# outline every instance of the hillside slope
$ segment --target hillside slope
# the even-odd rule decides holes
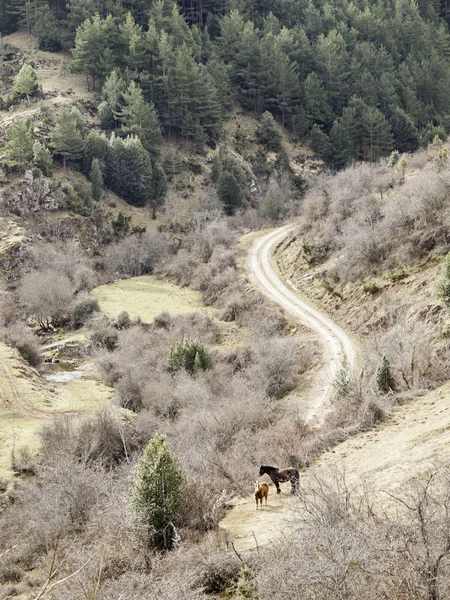
[[[381,492],[395,493],[401,490],[409,480],[435,462],[446,460],[450,454],[450,382],[437,389],[411,401],[406,406],[398,407],[387,421],[366,432],[359,433],[325,453],[308,469],[301,476],[301,488],[308,488],[309,484],[317,475],[324,477],[337,470],[345,471],[347,484],[351,487],[366,482],[379,494],[379,500],[386,502],[389,497]],[[270,488],[268,509],[256,511],[253,496],[235,501],[235,505],[220,523],[226,541],[231,540],[238,552],[253,550],[259,546],[272,542],[284,535],[284,521],[288,520],[293,509],[298,510],[297,501],[289,495],[289,484],[285,484],[282,494],[277,496],[274,487]]]

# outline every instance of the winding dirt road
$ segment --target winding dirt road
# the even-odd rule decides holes
[[[331,397],[333,392],[333,383],[335,376],[346,360],[350,373],[355,370],[356,362],[356,346],[344,330],[323,313],[313,307],[295,291],[295,287],[290,281],[286,283],[281,279],[272,262],[273,251],[294,227],[290,224],[273,231],[258,239],[251,248],[248,265],[249,275],[260,291],[295,317],[304,325],[316,333],[322,345],[322,367],[315,377],[307,393],[308,399],[307,403],[302,405],[305,411],[302,417],[306,422],[317,421],[319,425],[325,413],[324,407]]]
[[[291,224],[272,231],[255,241],[250,251],[248,265],[248,273],[253,283],[265,295],[295,317],[299,322],[315,332],[322,345],[322,363],[304,396],[293,397],[303,421],[319,425],[326,413],[333,391],[333,382],[335,377],[345,360],[351,373],[356,368],[356,346],[346,332],[324,314],[313,307],[295,292],[293,284],[282,280],[273,263],[273,251],[295,226]],[[283,523],[290,514],[292,497],[284,493],[277,495],[272,492],[270,496],[270,506],[255,512],[253,497],[243,499],[230,511],[220,523],[220,527],[227,541],[231,540],[238,551],[252,550],[273,540],[280,536],[283,529]]]

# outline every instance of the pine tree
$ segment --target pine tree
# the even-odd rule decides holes
[[[86,20],[92,18],[96,11],[96,7],[95,0],[69,0],[68,7],[68,13],[67,18],[69,37],[72,42],[74,41],[76,34],[77,28],[81,26]]]
[[[52,173],[53,165],[52,157],[50,150],[39,141],[35,141],[33,147],[33,162],[36,167],[40,169],[44,176],[50,177]]]
[[[389,122],[394,138],[394,148],[400,152],[414,152],[419,146],[419,136],[418,131],[409,115],[399,108],[395,108],[389,118]]]
[[[234,214],[236,209],[243,203],[243,191],[241,186],[234,173],[233,173],[225,169],[222,173],[218,182],[218,192],[219,198],[223,204],[225,212],[230,215]]]
[[[101,198],[103,187],[103,178],[100,166],[99,160],[95,157],[92,162],[90,173],[90,180],[92,184],[92,196],[94,200],[99,201]]]
[[[184,369],[188,374],[193,375],[200,370],[204,371],[210,369],[212,365],[211,355],[205,345],[199,341],[194,339],[184,339],[170,348],[167,369],[171,373]]]
[[[75,161],[80,159],[83,154],[83,148],[84,144],[82,132],[82,127],[83,121],[81,115],[77,109],[63,106],[59,110],[56,116],[55,125],[50,134],[51,144],[55,154],[63,156],[63,164],[65,169],[67,159]]]
[[[6,35],[16,30],[19,18],[20,12],[20,8],[18,4],[15,0],[0,0],[0,35]]]
[[[108,139],[104,133],[100,136],[91,132],[88,136],[84,144],[82,166],[83,172],[88,175],[92,166],[92,162],[95,157],[99,160],[99,164],[103,173],[105,169],[108,158],[109,150],[109,146]]]
[[[150,156],[136,136],[131,135],[124,139],[118,138],[112,133],[109,143],[109,149],[106,173],[107,173],[106,182],[111,188],[127,202],[136,206],[144,206],[147,201],[151,199],[152,171],[152,166]]]
[[[109,14],[106,19],[102,19],[97,12],[91,19],[87,19],[77,28],[73,52],[73,60],[71,64],[73,72],[82,72],[86,74],[87,84],[88,89],[96,89],[97,82],[103,80],[109,72],[113,69],[116,57],[112,48],[113,42],[112,37],[114,38],[113,32],[117,29],[115,23],[113,16]]]
[[[391,374],[390,365],[390,361],[383,355],[381,362],[377,368],[376,377],[376,381],[379,392],[386,393],[390,391],[394,390],[394,382]]]
[[[35,33],[38,39],[40,49],[55,52],[61,50],[61,39],[59,26],[48,4],[44,4],[39,7],[37,20],[35,29]]]
[[[282,212],[284,201],[284,197],[279,185],[275,182],[271,182],[264,198],[260,206],[260,217],[274,221],[279,219]]]
[[[364,138],[363,144],[364,146],[364,160],[375,161],[382,156],[389,155],[393,148],[393,138],[389,124],[379,110],[373,107],[368,107],[364,112],[362,120],[362,126]]]
[[[274,119],[270,112],[266,111],[262,115],[260,124],[257,131],[257,136],[260,141],[268,151],[280,152],[281,148],[281,135],[278,130]]]
[[[145,530],[147,545],[169,550],[174,546],[176,534],[177,513],[183,497],[183,478],[178,458],[171,452],[167,446],[164,436],[156,435],[147,446],[136,467],[131,490],[131,498],[136,517]]]
[[[14,92],[22,96],[26,96],[29,100],[29,96],[33,95],[37,91],[38,87],[38,80],[36,71],[33,67],[25,63],[21,68],[14,80]]]
[[[8,139],[5,149],[5,154],[11,166],[17,166],[24,168],[30,165],[33,159],[33,131],[30,121],[20,120],[16,120],[9,125],[6,131]]]
[[[6,56],[7,52],[7,49],[6,44],[3,39],[2,35],[0,33],[0,76],[2,77],[4,73],[4,60]]]
[[[322,76],[322,80],[329,99],[332,110],[336,113],[340,113],[347,95],[347,83],[349,59],[345,41],[342,34],[333,29],[326,35],[320,35],[316,46],[317,58],[317,64]]]
[[[133,80],[127,89],[123,94],[124,105],[119,115],[122,125],[121,129],[126,134],[134,134],[138,136],[144,147],[154,159],[158,158],[160,150],[160,145],[162,138],[161,131],[157,114],[153,105],[148,104],[143,97],[142,91]]]
[[[117,128],[121,107],[123,103],[123,95],[126,89],[126,83],[118,69],[114,69],[107,78],[102,88],[102,101],[98,108],[98,112],[103,130],[104,129]]]
[[[331,113],[326,90],[324,88],[320,79],[316,73],[309,74],[304,83],[304,87],[305,109],[307,117],[311,124],[323,125],[328,123],[331,117]]]
[[[211,168],[211,179],[213,183],[217,183],[220,177],[222,170],[222,166],[220,158],[218,154],[216,154],[213,158]]]

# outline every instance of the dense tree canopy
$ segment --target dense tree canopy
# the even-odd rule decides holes
[[[313,0],[291,1],[242,0],[234,2],[219,0],[153,0],[149,2],[134,0],[126,4],[113,0],[106,4],[97,0],[68,0],[65,4],[50,0],[50,12],[43,4],[33,21],[42,45],[49,48],[59,43],[54,24],[68,22],[69,39],[74,41],[72,69],[86,75],[89,86],[103,91],[100,115],[103,127],[123,135],[136,134],[154,162],[158,158],[160,135],[176,135],[193,142],[198,150],[219,135],[225,113],[236,101],[259,117],[268,111],[299,140],[308,139],[330,164],[339,167],[354,159],[375,160],[395,149],[406,152],[426,143],[433,128],[450,129],[450,10],[447,2],[431,0],[381,0],[375,3],[364,0]],[[25,0],[0,0],[0,15],[5,14],[3,30],[9,32],[26,9]]]

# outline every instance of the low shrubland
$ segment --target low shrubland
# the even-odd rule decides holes
[[[313,249],[313,262],[320,262],[333,252],[340,252],[341,258],[332,269],[343,283],[387,270],[400,269],[409,264],[414,264],[429,257],[430,253],[441,255],[447,252],[450,242],[447,232],[450,215],[446,201],[450,187],[448,170],[440,152],[443,143],[436,141],[427,150],[411,155],[405,155],[402,167],[386,162],[360,164],[348,168],[336,174],[324,173],[309,187],[302,206],[300,232]]]

